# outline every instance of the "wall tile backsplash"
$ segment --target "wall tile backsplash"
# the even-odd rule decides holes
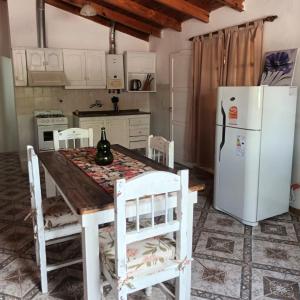
[[[145,111],[149,111],[149,97],[147,93],[129,93],[125,92],[118,94],[109,94],[107,90],[65,90],[64,88],[48,87],[43,88],[37,87],[17,87],[15,91],[17,115],[30,114],[35,110],[59,109],[63,111],[65,115],[72,115],[73,110],[90,110],[89,105],[95,102],[96,99],[101,101],[103,105],[102,110],[109,110],[113,109],[113,105],[111,102],[111,96],[118,96],[120,100],[119,105],[119,109],[139,109]],[[96,108],[97,111],[100,108]]]
[[[82,111],[97,110],[113,110],[113,105],[111,101],[111,97],[118,96],[120,100],[119,103],[119,109],[139,109],[142,111],[150,111],[148,93],[131,93],[123,92],[119,94],[109,94],[107,90],[67,90],[62,87],[15,87],[16,108],[19,131],[19,147],[20,151],[24,151],[27,144],[34,144],[34,134],[24,134],[29,131],[29,132],[33,133],[33,110],[44,110],[55,109],[62,110],[64,114],[68,117],[70,126],[72,126],[72,113],[76,110]],[[103,106],[90,109],[89,106],[95,102],[95,100],[100,100]]]

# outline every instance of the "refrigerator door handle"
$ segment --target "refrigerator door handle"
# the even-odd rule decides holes
[[[225,112],[222,101],[221,104],[221,110],[223,118],[222,133],[222,139],[220,144],[219,155],[219,162],[221,158],[221,151],[225,143],[226,127],[226,116]]]

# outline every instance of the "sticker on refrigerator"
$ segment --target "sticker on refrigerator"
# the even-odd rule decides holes
[[[231,106],[229,109],[229,124],[232,125],[237,125],[238,114],[238,110],[237,106]]]
[[[239,157],[243,157],[245,156],[246,144],[246,137],[242,135],[237,135],[236,146],[236,156]]]

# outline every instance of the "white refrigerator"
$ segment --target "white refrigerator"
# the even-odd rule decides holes
[[[245,224],[253,226],[257,225],[258,221],[287,212],[289,208],[289,198],[291,179],[297,95],[297,87],[280,87],[256,86],[254,87],[219,87],[218,94],[216,125],[215,156],[214,201],[215,208],[229,214]]]

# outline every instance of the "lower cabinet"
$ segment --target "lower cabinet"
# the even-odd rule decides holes
[[[85,129],[92,128],[93,130],[93,145],[96,146],[101,136],[101,129],[102,127],[106,127],[105,120],[91,121],[85,120],[81,118],[80,119],[76,117],[78,120],[77,122],[76,118],[74,123],[75,127],[77,127]]]
[[[81,117],[74,116],[74,126],[86,129],[88,128],[92,128],[94,133],[94,137],[93,142],[94,146],[96,146],[101,136],[101,128],[104,127],[106,128],[106,133],[108,141],[112,144],[119,144],[127,148],[132,149],[146,148],[147,143],[147,139],[150,133],[150,117],[149,113],[144,115],[133,115],[121,116],[103,117],[99,116],[95,117]]]
[[[107,138],[110,142],[112,144],[119,144],[127,148],[129,147],[129,141],[128,136],[129,128],[128,123],[128,119],[108,119],[106,122],[106,130]]]

